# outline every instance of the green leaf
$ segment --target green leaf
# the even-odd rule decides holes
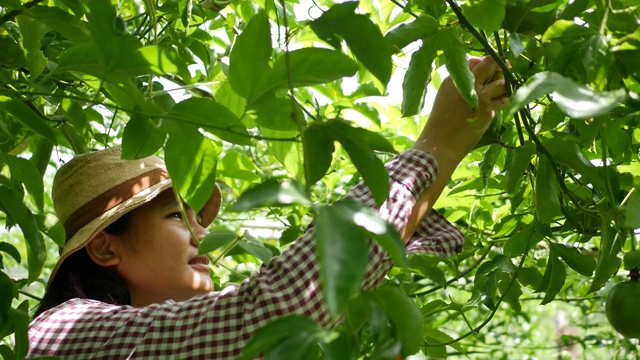
[[[46,257],[46,251],[43,239],[38,229],[34,216],[17,195],[7,187],[0,185],[0,207],[14,223],[18,224],[22,231],[27,244],[28,270],[28,281],[31,282],[35,281],[41,273]]]
[[[45,138],[54,143],[56,143],[56,138],[52,130],[42,117],[23,102],[15,98],[6,96],[0,95],[0,111],[6,112],[8,114],[28,128],[32,130],[37,134]]]
[[[9,8],[20,9],[24,9],[24,7],[21,2],[20,0],[0,0],[0,6]]]
[[[416,303],[395,287],[386,286],[373,291],[370,295],[385,311],[394,325],[396,335],[402,346],[402,355],[407,356],[418,352],[423,342],[423,329],[424,325],[422,315]]]
[[[304,123],[304,115],[300,107],[296,104],[288,97],[284,98],[266,95],[263,96],[251,106],[254,112],[256,123],[262,127],[278,130],[292,131],[299,129],[299,124]]]
[[[629,159],[631,155],[632,143],[631,138],[627,132],[617,123],[608,119],[607,121],[603,121],[601,132],[601,138],[605,138],[606,145],[613,157],[620,159]]]
[[[357,64],[347,56],[336,51],[322,48],[305,48],[293,51],[279,57],[274,64],[273,68],[266,79],[253,94],[256,95],[249,98],[249,103],[253,103],[257,99],[264,94],[274,89],[280,88],[299,87],[321,84],[331,82],[346,77],[353,76],[356,72],[358,68]]]
[[[302,135],[302,139],[304,150],[305,181],[308,187],[314,184],[324,176],[331,165],[333,152],[335,151],[334,140],[330,134],[325,129],[325,128],[314,123],[305,129]]]
[[[512,282],[513,276],[517,275],[511,275],[505,272],[497,274],[498,282],[498,289],[502,295],[504,302],[508,304],[516,313],[520,314],[522,311],[522,306],[520,302],[520,296],[523,294],[521,288],[520,284],[516,281]]]
[[[578,251],[578,249],[561,244],[555,243],[550,243],[550,245],[554,250],[565,262],[568,266],[580,274],[588,277],[592,276],[596,266],[595,260],[592,256],[583,254]]]
[[[256,258],[260,260],[263,264],[268,265],[270,261],[274,254],[261,242],[255,238],[245,231],[243,235],[243,240],[238,243],[238,247],[242,249]]]
[[[43,177],[32,163],[28,160],[10,155],[6,154],[4,157],[11,171],[12,180],[15,180],[25,186],[29,194],[40,211],[43,211],[44,207],[44,186]]]
[[[539,234],[534,231],[534,226],[531,224],[524,229],[520,228],[512,235],[508,239],[504,246],[504,253],[512,258],[523,255],[529,250],[535,247],[545,236]]]
[[[619,254],[625,241],[625,238],[618,235],[608,222],[603,222],[601,230],[600,243],[598,251],[598,258],[592,283],[587,293],[591,293],[596,291],[603,287],[613,275],[615,275],[620,268],[622,261],[617,255]]]
[[[327,304],[332,315],[337,316],[342,312],[349,298],[360,287],[368,261],[368,250],[366,235],[354,221],[354,210],[340,201],[330,206],[325,206],[320,208],[315,219],[316,244],[318,251],[320,266],[320,275]]]
[[[640,228],[640,196],[639,189],[635,188],[635,191],[629,197],[626,203],[622,206],[620,208],[624,217],[622,223],[624,227],[631,228],[635,229]]]
[[[76,154],[81,154],[88,153],[89,149],[86,143],[85,139],[79,129],[77,128],[69,122],[64,122],[58,129],[62,135],[63,139],[59,139],[60,145],[67,147],[72,150]]]
[[[185,128],[183,132],[172,132],[165,146],[165,161],[172,180],[173,186],[188,205],[197,212],[201,210],[210,197],[214,190],[216,175],[216,167],[218,152],[212,141],[195,130],[189,131]]]
[[[373,138],[367,138],[368,132],[364,132],[359,129],[353,128],[343,121],[337,120],[324,124],[331,133],[332,137],[340,143],[347,153],[360,174],[371,191],[376,202],[379,206],[385,201],[388,196],[389,190],[389,177],[383,163],[373,153],[371,145],[375,143],[370,140]]]
[[[190,74],[186,64],[180,57],[177,51],[171,48],[167,48],[155,45],[149,45],[138,49],[129,57],[119,59],[116,70],[116,72],[131,76],[150,74],[162,75],[167,74],[174,74],[179,75],[185,79],[190,79]]]
[[[272,52],[269,20],[267,16],[264,12],[258,12],[249,22],[244,30],[237,38],[229,56],[229,80],[234,91],[239,95],[249,99],[255,98],[256,86],[269,70],[268,62]]]
[[[522,42],[520,35],[516,33],[510,33],[508,39],[509,47],[515,58],[519,57],[525,50],[525,48]]]
[[[300,349],[300,343],[306,344],[302,348],[307,352],[310,345],[305,339],[317,339],[322,330],[320,326],[311,320],[301,315],[287,315],[270,322],[257,331],[244,348],[240,358],[242,360],[252,359],[262,353],[268,356],[269,350],[288,339],[295,338],[295,343],[290,345],[293,346],[297,344]]]
[[[12,348],[5,344],[0,344],[0,356],[2,356],[3,360],[14,360],[16,359]],[[41,356],[38,360],[42,359]],[[57,356],[55,360],[58,360]]]
[[[444,271],[438,267],[438,263],[442,260],[441,257],[418,254],[412,254],[408,260],[408,265],[410,269],[420,275],[433,281],[437,284],[445,288],[447,280]]]
[[[541,283],[543,279],[543,275],[539,271],[537,268],[528,268],[526,267],[521,269],[518,273],[518,281],[524,286],[530,287],[531,289],[535,289],[539,288]]]
[[[499,156],[504,146],[496,144],[491,144],[483,154],[483,158],[478,165],[481,178],[483,182],[484,188],[487,188],[489,184],[489,180],[494,169],[495,164],[497,161]]]
[[[529,103],[537,99],[546,94],[550,93],[553,99],[562,111],[570,117],[579,119],[599,116],[607,113],[613,109],[621,103],[625,102],[627,97],[625,90],[622,88],[616,90],[599,92],[591,89],[557,73],[547,71],[537,73],[530,78],[525,85],[520,87],[513,96],[506,111],[507,115],[505,120],[511,119],[515,113]]]
[[[411,22],[401,24],[385,34],[385,39],[394,53],[396,53],[400,51],[411,43],[419,39],[423,39],[423,41],[428,41],[431,37],[435,36],[440,29],[440,27],[436,19],[429,15],[423,14],[418,15],[420,16]]]
[[[342,200],[340,204],[352,212],[352,219],[354,224],[358,226],[368,234],[368,236],[376,241],[394,261],[397,266],[405,267],[408,265],[406,257],[405,246],[397,230],[386,221],[382,219],[377,211],[356,201],[348,200]]]
[[[16,356],[16,359],[25,359],[28,352],[28,347],[29,343],[28,338],[28,328],[30,319],[28,313],[29,307],[29,303],[26,299],[16,308],[10,308],[8,314],[9,322],[13,324],[15,331],[14,335],[15,341],[14,352]]]
[[[505,182],[506,180],[506,189],[509,194],[512,194],[515,190],[518,184],[522,181],[524,172],[527,170],[536,151],[535,145],[531,142],[528,142],[523,145],[514,149],[513,152],[513,156],[511,161],[508,165],[506,169]]]
[[[328,343],[324,344],[323,349],[324,360],[349,360],[353,358],[354,344],[350,341],[350,337],[348,333],[342,332],[339,337]]]
[[[9,254],[16,262],[17,263],[21,263],[21,258],[20,253],[12,244],[5,242],[0,242],[0,251]]]
[[[92,43],[87,42],[68,48],[58,59],[58,66],[51,72],[54,74],[66,72],[79,72],[99,77],[103,76],[105,69],[104,64],[101,64],[97,53],[96,46]]]
[[[550,250],[548,263],[544,273],[542,282],[537,291],[544,291],[545,295],[540,305],[546,304],[552,301],[560,291],[564,285],[566,278],[566,269],[563,263],[558,259],[558,255],[552,246]]]
[[[183,101],[175,105],[167,117],[177,122],[182,122],[203,128],[224,140],[236,144],[247,145],[251,144],[248,132],[246,128],[242,123],[230,110],[210,99],[193,97]]]
[[[33,139],[35,144],[33,149],[31,158],[29,159],[34,165],[38,171],[41,176],[43,176],[50,161],[54,143],[44,138],[38,137],[39,138]]]
[[[551,162],[543,155],[539,157],[538,166],[538,171],[536,176],[535,195],[536,217],[540,223],[545,224],[552,222],[557,215],[562,215],[562,210],[559,198],[559,189],[556,177]]]
[[[236,202],[232,206],[228,207],[228,211],[243,211],[261,207],[281,206],[295,204],[299,204],[305,206],[309,206],[312,204],[306,189],[298,183],[294,181],[281,183],[274,179],[270,179],[244,192]]]
[[[405,117],[416,115],[422,110],[432,69],[432,64],[436,56],[437,51],[434,45],[431,41],[425,41],[421,48],[413,53],[402,84],[403,96],[401,111],[402,116]]]
[[[460,31],[457,27],[451,27],[440,34],[437,40],[438,48],[443,50],[445,58],[445,64],[453,81],[463,98],[471,107],[475,112],[479,107],[478,96],[475,90],[475,78],[469,67],[469,63],[467,59],[465,44],[462,41],[462,35]]]
[[[277,359],[307,360],[308,358],[317,359],[320,349],[318,345],[318,341],[316,337],[310,336],[306,333],[298,333],[284,340],[265,353],[265,358],[270,360]]]
[[[46,215],[36,215],[36,220],[39,230],[48,237],[54,241],[59,248],[63,248],[66,240],[65,231],[63,223],[58,220],[48,220]]]
[[[377,78],[385,85],[389,82],[392,70],[391,51],[379,28],[368,16],[353,13],[357,7],[358,2],[346,2],[334,5],[311,23],[311,28],[322,40],[326,41],[337,49],[341,49],[340,42],[334,37],[339,36],[343,38],[357,59]]]
[[[138,38],[126,32],[126,25],[121,17],[118,16],[115,6],[108,0],[94,0],[90,1],[84,1],[82,4],[86,13],[85,16],[87,20],[86,25],[89,30],[91,39],[95,47],[98,58],[105,67],[107,73],[118,70],[130,60],[141,46],[141,44]]]
[[[122,138],[122,159],[137,159],[149,156],[154,154],[164,145],[167,134],[163,129],[158,126],[157,122],[152,119],[136,114],[132,114],[125,128]]]
[[[2,68],[15,69],[25,67],[27,62],[22,49],[18,43],[9,35],[0,35],[0,48],[4,49],[0,54],[0,65]]]
[[[90,40],[89,32],[84,23],[77,17],[57,7],[38,6],[34,6],[24,13],[25,16],[28,16],[48,26],[52,29],[71,41],[76,44],[81,44]]]
[[[20,28],[20,32],[22,37],[22,43],[26,53],[25,56],[30,74],[33,78],[37,78],[45,68],[47,64],[47,60],[44,56],[41,50],[41,40],[46,31],[42,23],[25,16],[18,16],[16,19]]]
[[[499,30],[506,13],[506,0],[466,0],[464,5],[462,6],[463,14],[471,24],[487,32],[493,32]]]
[[[530,34],[534,35],[544,33],[556,20],[557,15],[555,9],[542,12],[532,11],[535,7],[555,2],[555,0],[545,0],[523,1],[507,1],[506,15],[503,23],[503,27],[513,33]]]
[[[584,44],[584,56],[582,60],[587,77],[588,82],[594,86],[595,88],[600,90],[605,89],[607,85],[609,72],[615,60],[611,50],[609,47],[607,36],[598,34],[590,37]]]
[[[14,297],[14,283],[4,272],[0,271],[0,316],[7,314],[11,306],[12,301]],[[5,243],[0,243],[1,244],[7,244]]]
[[[276,140],[275,139],[295,139],[301,135],[298,131],[289,131],[275,130],[267,128],[259,128],[263,136],[274,138],[273,140],[267,140],[269,153],[275,157],[284,167],[291,176],[296,180],[301,181],[304,175],[304,150],[301,142],[288,140],[284,141]]]
[[[224,246],[229,243],[238,238],[237,234],[235,232],[227,230],[216,230],[218,231],[213,231],[208,234],[200,241],[198,249],[198,254],[201,255],[210,253]]]
[[[567,41],[571,42],[580,40],[582,38],[597,34],[597,30],[587,26],[579,25],[573,20],[562,20],[558,20],[546,30],[542,38],[542,42],[547,42],[552,40]]]
[[[432,345],[446,343],[452,343],[449,345],[464,354],[464,349],[459,342],[454,342],[454,339],[449,335],[437,329],[426,326],[422,331],[424,336],[425,343],[429,345],[429,347],[427,347],[428,355],[432,356],[436,356],[430,351],[437,348],[430,346]],[[447,356],[447,352],[443,345],[442,350],[445,358]]]
[[[543,114],[539,132],[544,132],[556,129],[558,125],[566,119],[566,116],[554,101],[551,103],[545,107]]]
[[[219,177],[227,177],[245,180],[253,183],[261,180],[261,178],[258,174],[260,170],[249,156],[235,152],[227,152],[218,164],[218,169],[217,173]]]
[[[557,163],[564,165],[575,170],[588,182],[599,188],[603,188],[603,182],[601,174],[598,168],[593,165],[583,154],[579,146],[576,142],[574,138],[557,133],[554,133],[554,136],[550,138],[549,137],[541,138],[542,144],[549,152]]]

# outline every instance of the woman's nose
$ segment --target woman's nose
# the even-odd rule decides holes
[[[202,240],[208,233],[207,229],[202,226],[199,223],[196,222],[192,223],[192,228],[194,233],[196,237],[196,239],[191,239],[192,246],[193,245],[197,247],[198,247],[198,245]]]

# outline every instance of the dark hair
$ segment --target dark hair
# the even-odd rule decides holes
[[[45,311],[55,307],[68,300],[75,298],[92,299],[112,304],[129,305],[131,301],[129,291],[123,279],[117,274],[113,268],[100,266],[92,260],[84,247],[64,260],[47,290],[34,316],[36,317]],[[107,233],[118,236],[126,233],[131,228],[131,217],[129,212],[104,229]]]

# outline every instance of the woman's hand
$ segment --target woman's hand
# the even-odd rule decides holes
[[[477,143],[488,128],[495,115],[508,104],[508,98],[504,81],[501,70],[491,57],[486,57],[482,59],[473,58],[468,62],[475,77],[475,85],[479,100],[479,108],[475,113],[462,97],[450,78],[445,79],[437,93],[434,105],[426,125],[413,148],[430,153],[438,162],[440,170],[438,176],[428,188],[419,197],[407,222],[401,233],[402,238],[406,243],[410,239],[419,224],[429,212],[440,195],[458,164]]]
[[[431,153],[437,159],[441,166],[451,165],[456,166],[477,143],[489,126],[495,115],[508,104],[505,83],[501,70],[493,58],[487,57],[482,59],[472,58],[469,63],[471,70],[475,77],[475,87],[479,102],[479,108],[475,113],[462,97],[449,76],[444,80],[436,96],[433,108],[423,131],[413,148]]]

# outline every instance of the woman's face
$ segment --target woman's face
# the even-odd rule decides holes
[[[124,235],[118,237],[117,243],[120,260],[115,269],[125,280],[129,289],[133,306],[143,306],[168,300],[181,301],[212,291],[213,285],[210,275],[209,262],[207,256],[198,256],[197,242],[192,238],[183,218],[172,190],[167,190],[148,203],[136,209],[131,213],[130,228]],[[199,240],[206,235],[206,230],[197,222],[196,215],[192,209],[185,208],[189,223]]]

